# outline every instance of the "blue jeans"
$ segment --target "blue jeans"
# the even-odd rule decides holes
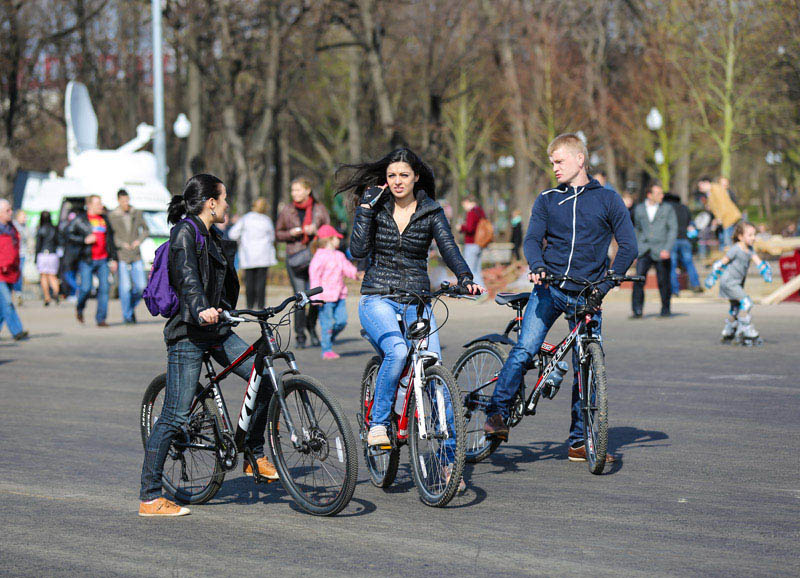
[[[553,286],[545,287],[537,284],[532,292],[523,317],[522,326],[518,342],[512,349],[501,371],[486,415],[500,414],[505,420],[509,414],[509,403],[522,384],[524,374],[531,365],[549,330],[562,313],[567,315],[570,331],[575,327],[574,317],[576,308],[585,305],[584,297],[577,298],[574,294],[565,292]],[[573,348],[572,358],[574,374],[572,397],[571,422],[569,438],[570,445],[582,445],[584,436],[584,422],[580,407],[580,394],[578,386],[578,360],[577,349]],[[602,322],[602,315],[598,312],[593,318],[599,323],[593,333],[599,336]]]
[[[80,260],[78,269],[80,278],[79,283],[77,306],[77,312],[82,313],[91,292],[92,286],[92,276],[97,275],[99,284],[97,296],[97,304],[96,321],[99,323],[105,321],[107,314],[109,291],[109,284],[108,280],[109,270],[107,259],[99,259],[97,260]]]
[[[484,285],[481,265],[482,249],[479,245],[472,243],[464,244],[464,249],[463,256],[472,273],[474,282],[482,286]]]
[[[5,321],[12,336],[16,336],[24,330],[20,319],[13,304],[12,297],[12,291],[11,284],[0,281],[0,329]]]
[[[406,328],[417,319],[417,304],[406,305],[375,295],[366,295],[361,297],[358,310],[361,324],[371,340],[381,351],[383,358],[381,366],[376,377],[374,399],[371,414],[370,425],[384,425],[388,428],[391,424],[391,413],[396,391],[407,359],[410,344],[401,331],[397,315],[403,315]],[[427,350],[435,353],[441,357],[441,350],[436,321],[432,314],[431,307],[427,306],[423,315],[430,320],[432,334],[429,336]],[[453,413],[449,393],[445,390],[446,420],[451,431],[454,431]],[[452,437],[445,442],[445,460],[448,464],[453,461],[456,440]]]
[[[733,232],[735,225],[731,225],[731,227],[723,228],[721,232],[720,249],[723,250],[729,247],[733,244]]]
[[[119,296],[121,304],[123,317],[124,321],[132,321],[136,306],[141,298],[145,287],[145,279],[144,268],[142,260],[138,260],[130,263],[119,262]]]
[[[688,239],[677,239],[671,253],[672,270],[671,268],[671,279],[672,293],[677,296],[680,291],[677,272],[678,266],[687,273],[690,287],[695,288],[700,286],[699,277],[693,262],[692,245]]]
[[[26,259],[26,255],[20,255],[20,261],[19,268],[20,274],[19,278],[13,285],[12,289],[16,292],[22,292],[23,288],[24,276],[24,270]]]
[[[338,334],[346,327],[347,319],[346,300],[341,298],[338,302],[327,302],[320,307],[319,316],[319,321],[321,330],[320,339],[322,353],[332,351],[332,344]]]
[[[247,349],[248,345],[233,332],[221,340],[196,340],[184,339],[167,346],[168,361],[166,386],[162,411],[146,443],[141,479],[140,499],[144,501],[160,497],[162,490],[162,479],[164,462],[173,439],[181,432],[181,428],[187,423],[192,402],[196,393],[202,368],[202,359],[204,351],[210,351],[213,358],[222,365],[227,366]],[[245,443],[257,457],[263,456],[268,405],[272,394],[272,385],[268,380],[262,380],[256,400],[256,404]],[[247,381],[252,369],[252,360],[245,360],[234,372]]]

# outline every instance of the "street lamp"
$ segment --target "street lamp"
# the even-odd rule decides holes
[[[180,113],[177,117],[173,125],[173,131],[176,137],[180,139],[181,143],[181,154],[182,160],[181,164],[183,168],[183,177],[184,183],[187,179],[188,181],[186,151],[186,139],[191,132],[192,124],[184,113]]]
[[[663,118],[659,110],[654,106],[649,112],[646,118],[646,124],[648,129],[655,132],[660,130],[663,126]]]
[[[661,148],[659,148],[655,150],[654,155],[654,160],[655,162],[659,167],[664,164],[665,160],[664,154]]]
[[[585,134],[582,130],[579,130],[574,134],[584,143],[582,144],[587,145],[587,138]]]
[[[664,119],[658,108],[652,106],[645,120],[647,128],[657,134],[659,147],[653,152],[653,159],[658,168],[659,176],[663,187],[665,191],[670,191],[670,180],[668,156],[669,156],[669,144],[664,124]]]

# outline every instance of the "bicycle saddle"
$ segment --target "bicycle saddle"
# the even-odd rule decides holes
[[[523,306],[528,302],[530,296],[530,292],[524,292],[522,293],[498,293],[495,298],[495,302],[500,305]]]

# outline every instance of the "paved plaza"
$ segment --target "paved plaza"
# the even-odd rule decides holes
[[[713,301],[677,302],[673,319],[658,319],[656,295],[649,295],[643,320],[631,321],[625,296],[619,293],[604,306],[604,341],[609,375],[610,449],[622,459],[601,477],[566,459],[570,399],[567,388],[512,430],[510,441],[483,463],[465,469],[469,490],[444,509],[427,508],[417,499],[404,450],[397,482],[387,492],[371,486],[361,456],[359,481],[352,503],[336,518],[316,518],[298,511],[279,483],[257,487],[238,470],[231,472],[214,500],[180,519],[144,519],[136,516],[142,453],[138,417],[141,395],[152,378],[166,369],[161,324],[140,307],[138,326],[122,326],[118,302],[112,302],[109,330],[93,327],[94,302],[87,308],[87,327],[78,327],[71,306],[44,309],[30,302],[20,312],[32,339],[13,343],[5,329],[0,342],[0,553],[0,574],[8,576],[84,575],[89,576],[514,576],[518,575],[653,576],[797,576],[800,572],[797,544],[800,539],[800,385],[798,379],[800,303],[754,307],[754,320],[766,342],[762,348],[745,349],[717,343],[727,304]],[[355,422],[360,375],[373,351],[360,337],[355,298],[349,299],[350,323],[339,345],[340,361],[323,363],[317,349],[297,352],[303,371],[326,382]],[[512,311],[492,303],[450,302],[450,319],[442,331],[445,361],[451,365],[466,339],[503,328]],[[237,412],[245,383],[234,377],[223,387],[231,412]],[[561,320],[549,337],[563,337],[567,324]],[[251,325],[236,330],[247,339],[256,336]],[[269,303],[287,294],[270,288]]]

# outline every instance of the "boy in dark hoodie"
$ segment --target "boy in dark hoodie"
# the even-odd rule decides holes
[[[584,287],[566,281],[550,287],[541,282],[545,274],[595,281],[602,279],[609,268],[608,248],[613,236],[620,246],[611,268],[623,275],[632,264],[637,254],[637,243],[629,212],[618,194],[601,186],[597,181],[587,175],[588,152],[582,140],[576,134],[562,134],[550,143],[547,152],[559,185],[542,192],[535,201],[524,243],[524,253],[530,268],[529,278],[534,285],[524,316],[518,342],[511,351],[499,375],[484,428],[487,435],[507,440],[509,404],[521,383],[527,368],[540,348],[548,331],[562,313],[567,315],[571,331],[574,326],[575,309],[587,308],[595,311],[594,320],[601,322],[599,308],[603,298],[613,285],[609,282],[601,283],[589,297],[577,296]],[[570,461],[585,461],[584,426],[580,405],[577,374],[573,384],[569,456]],[[573,367],[578,367],[577,352],[573,350]],[[614,461],[614,457],[609,454],[606,461]]]

